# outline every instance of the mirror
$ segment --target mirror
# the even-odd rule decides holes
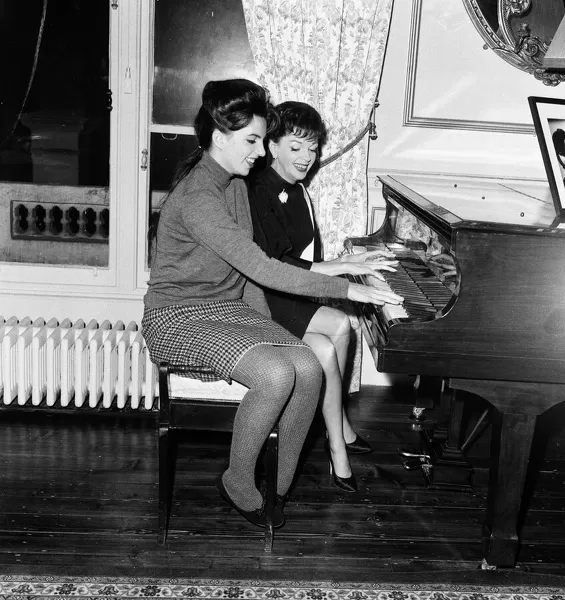
[[[565,3],[561,0],[462,0],[473,23],[488,46],[499,56],[512,65],[531,74],[546,85],[555,86],[565,80],[565,73],[546,69],[543,64],[544,57],[559,26],[565,15]]]

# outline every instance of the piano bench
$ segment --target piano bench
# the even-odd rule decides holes
[[[175,468],[175,453],[174,432],[182,430],[191,431],[209,431],[232,432],[235,415],[240,403],[248,389],[237,382],[228,383],[224,381],[206,382],[190,377],[212,372],[204,367],[173,366],[163,362],[159,366],[158,456],[159,460],[159,491],[158,530],[159,542],[165,544],[167,536],[171,507]],[[274,535],[273,520],[276,498],[278,452],[278,425],[276,425],[266,441],[263,456],[265,471],[265,498],[266,524],[264,538],[264,552],[269,554],[272,550]]]

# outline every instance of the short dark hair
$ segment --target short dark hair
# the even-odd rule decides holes
[[[316,139],[321,147],[325,144],[327,137],[327,130],[321,116],[316,109],[306,103],[294,101],[287,101],[276,106],[276,110],[278,114],[279,120],[278,126],[268,135],[268,139],[276,143],[283,137],[287,135],[294,135],[308,139]]]

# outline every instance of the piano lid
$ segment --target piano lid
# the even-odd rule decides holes
[[[403,174],[391,176],[378,176],[384,187],[385,194],[393,190],[397,199],[404,197],[410,201],[411,205],[421,208],[423,212],[427,212],[450,229],[459,225],[475,223],[487,223],[522,226],[547,229],[561,228],[556,222],[556,213],[549,185],[538,182],[514,182],[499,180],[466,179],[462,177],[430,177],[419,175]]]

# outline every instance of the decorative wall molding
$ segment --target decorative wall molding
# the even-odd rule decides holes
[[[370,218],[368,222],[369,224],[367,232],[369,234],[374,232],[378,230],[384,221],[386,214],[386,208],[383,206],[372,206],[370,213]]]
[[[431,117],[424,117],[415,115],[415,100],[417,80],[419,53],[420,36],[422,24],[422,12],[423,0],[413,0],[411,21],[409,43],[403,119],[403,126],[438,129],[444,130],[449,129],[519,134],[534,134],[533,124],[508,123],[459,119],[451,119]]]

